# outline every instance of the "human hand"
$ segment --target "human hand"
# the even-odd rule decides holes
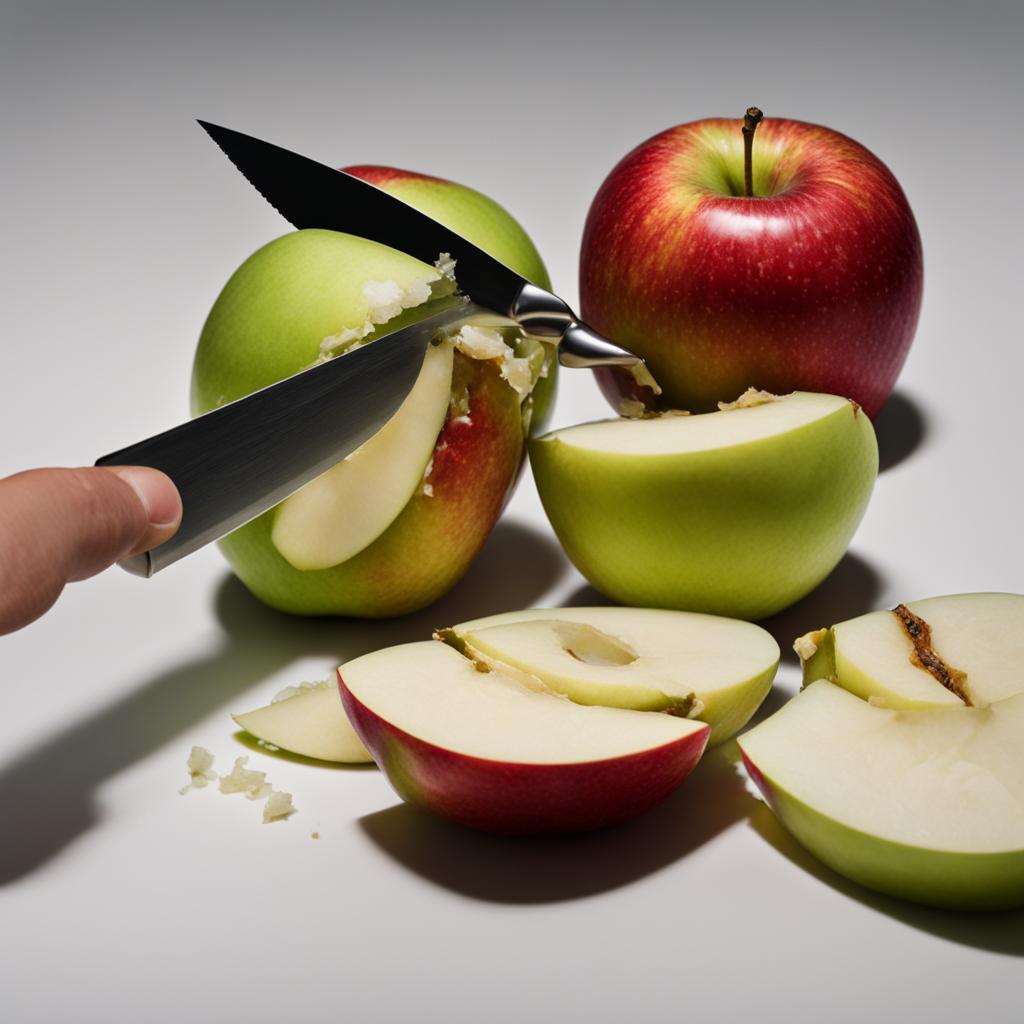
[[[11,632],[35,620],[54,604],[66,583],[89,578],[120,559],[152,549],[174,534],[181,520],[181,502],[176,487],[164,473],[143,466],[75,469],[51,468],[26,471],[0,480],[0,634]]]

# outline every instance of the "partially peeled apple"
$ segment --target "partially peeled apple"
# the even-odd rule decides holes
[[[798,392],[779,397],[751,390],[737,401],[723,404],[718,412],[697,415],[671,414],[594,422],[556,431],[530,441],[530,462],[544,508],[566,552],[583,575],[601,592],[623,604],[690,610],[755,620],[773,614],[804,596],[829,574],[843,555],[866,508],[877,473],[878,448],[870,421],[856,404],[838,396]]]
[[[243,584],[268,605],[294,613],[382,617],[410,613],[436,600],[461,577],[495,523],[517,480],[527,436],[545,410],[535,405],[539,383],[541,406],[549,405],[556,363],[551,347],[526,336],[513,324],[491,318],[465,326],[429,349],[414,388],[394,417],[360,449],[268,512],[221,540],[220,547]],[[433,267],[372,241],[332,231],[302,230],[273,241],[248,259],[224,287],[204,326],[193,368],[192,413],[202,414],[357,345],[372,343],[383,333],[431,315],[452,292],[451,269],[441,260]],[[547,273],[523,229],[497,204],[462,186],[435,180],[429,213],[446,222],[532,280],[546,286]],[[370,181],[372,169],[353,168]]]
[[[1019,669],[1024,651],[1024,597],[1010,594],[965,594],[928,599],[867,615],[802,636],[795,645],[804,662],[806,688],[778,713],[739,738],[748,771],[783,824],[812,854],[846,877],[881,892],[933,906],[972,910],[996,910],[1024,906],[1024,678]]]

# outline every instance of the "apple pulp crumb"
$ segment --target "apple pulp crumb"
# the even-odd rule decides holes
[[[247,755],[236,758],[232,771],[228,774],[221,776],[219,786],[220,791],[226,794],[243,793],[251,800],[263,799],[271,795],[272,787],[266,781],[266,773],[245,768],[248,759]]]
[[[780,397],[769,392],[750,387],[733,402],[718,402],[718,411],[728,411],[749,408],[778,401]]]
[[[274,790],[268,796],[263,811],[263,824],[270,823],[274,821],[286,819],[296,811],[291,793]]]
[[[803,663],[808,661],[817,651],[827,631],[824,629],[819,629],[807,633],[795,639],[793,643],[793,649]]]
[[[187,766],[190,776],[190,781],[178,792],[183,795],[192,789],[205,788],[210,782],[217,780],[217,773],[212,770],[214,755],[205,748],[198,746],[193,746],[187,761]]]
[[[334,683],[332,678],[327,679],[315,682],[303,681],[296,685],[291,685],[284,688],[271,698],[271,703],[276,703],[290,699],[313,690],[318,690]]]

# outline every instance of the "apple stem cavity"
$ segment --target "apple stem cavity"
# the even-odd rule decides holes
[[[754,195],[753,188],[752,155],[753,138],[758,124],[763,120],[764,114],[758,107],[750,106],[745,113],[742,131],[744,142],[744,176],[745,196],[751,199]]]

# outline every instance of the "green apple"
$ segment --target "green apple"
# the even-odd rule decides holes
[[[885,707],[913,709],[944,707],[985,706],[1024,691],[1024,596],[1004,593],[976,593],[944,596],[911,602],[892,611],[877,611],[802,636],[793,644],[802,661],[805,685],[824,677],[864,699]]]
[[[505,613],[463,623],[439,634],[477,661],[506,674],[526,675],[577,703],[688,715],[712,726],[709,745],[721,744],[745,725],[769,691],[779,663],[779,647],[768,632],[747,622],[694,613],[638,608],[598,607],[535,609]]]
[[[753,619],[771,615],[804,596],[827,576],[842,557],[867,505],[877,472],[877,447],[871,423],[857,405],[837,396],[797,392],[781,397],[752,392],[714,413],[602,421],[567,428],[530,441],[530,458],[540,497],[557,536],[574,564],[599,591],[624,604],[682,609]]]
[[[684,717],[576,704],[545,688],[497,671],[481,671],[476,663],[445,644],[430,641],[389,648],[353,660],[339,668],[339,688],[345,710],[363,743],[401,797],[460,824],[496,833],[521,834],[576,831],[616,823],[648,809],[675,789],[697,764],[708,738],[709,726]]]
[[[1024,692],[983,707],[952,707],[911,710],[876,707],[824,679],[813,683],[778,712],[738,739],[747,770],[782,823],[806,848],[839,873],[869,888],[924,904],[964,910],[998,910],[1024,906]]]
[[[221,547],[234,570],[253,593],[274,607],[295,613],[389,616],[411,612],[434,601],[461,577],[498,517],[518,477],[525,435],[534,419],[533,390],[553,373],[553,351],[512,326],[491,321],[467,326],[428,353],[414,389],[391,421],[361,449],[276,507],[222,540]],[[331,231],[307,230],[284,236],[255,253],[231,278],[212,309],[200,339],[193,372],[193,413],[203,413],[360,344],[372,343],[381,333],[430,315],[453,287],[441,262],[435,268],[372,241]],[[547,279],[521,228],[504,213],[505,222],[492,209],[477,231],[499,236],[505,258],[524,274]],[[448,195],[458,198],[460,186],[448,185]]]

